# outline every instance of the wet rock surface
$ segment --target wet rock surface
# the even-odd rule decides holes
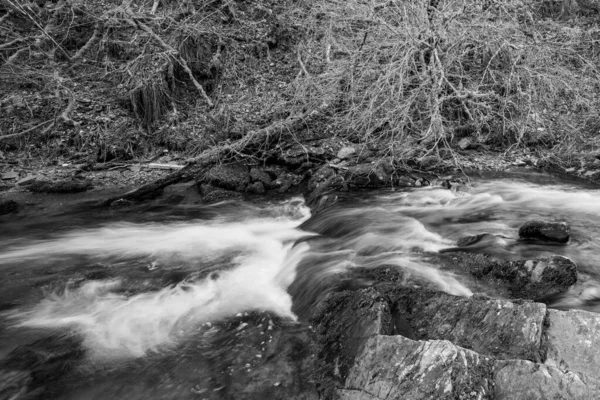
[[[546,306],[540,303],[526,302],[515,303],[504,300],[498,300],[475,296],[468,298],[449,295],[444,293],[414,289],[395,288],[391,290],[383,290],[392,302],[393,316],[399,315],[405,318],[414,333],[414,340],[448,340],[458,345],[479,353],[505,359],[514,358],[539,360],[543,324],[546,313]]]
[[[577,282],[577,267],[575,263],[566,257],[557,255],[529,260],[509,261],[500,261],[483,254],[474,254],[462,252],[458,252],[445,255],[454,268],[466,271],[477,278],[489,281],[503,287],[509,297],[536,300],[560,294],[566,291]]]
[[[547,242],[565,243],[569,241],[570,235],[570,226],[565,222],[532,220],[527,222],[521,226],[518,233],[520,238],[524,239],[539,240]]]
[[[392,330],[391,316],[388,304],[374,288],[356,291],[347,291],[331,294],[319,307],[312,316],[311,321],[316,327],[316,341],[318,348],[317,355],[321,363],[322,380],[331,384],[325,386],[323,390],[326,396],[330,396],[333,386],[331,382],[343,383],[356,356],[362,351],[368,338],[380,334],[390,334]]]

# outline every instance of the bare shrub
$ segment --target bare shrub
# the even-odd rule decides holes
[[[460,0],[439,1],[434,8],[432,2],[410,1],[367,2],[326,0],[316,4],[307,23],[307,36],[300,55],[306,71],[298,76],[295,101],[303,106],[314,107],[325,99],[337,105],[337,111],[332,121],[338,132],[365,142],[387,143],[392,154],[402,158],[435,154],[441,147],[449,147],[456,138],[468,135],[480,144],[495,144],[507,148],[534,144],[548,146],[558,145],[569,135],[586,133],[589,118],[598,114],[598,57],[596,32],[562,24],[552,20],[540,20],[533,3],[515,0],[498,0],[491,2]]]

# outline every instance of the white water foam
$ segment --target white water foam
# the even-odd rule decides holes
[[[244,311],[258,309],[272,312],[284,317],[295,319],[291,309],[291,299],[286,290],[295,277],[296,266],[309,246],[303,245],[292,246],[295,240],[310,235],[295,228],[301,221],[283,218],[208,225],[204,222],[165,224],[118,224],[96,229],[74,232],[56,239],[37,242],[29,246],[9,250],[0,257],[1,261],[14,261],[17,257],[33,259],[50,255],[57,256],[76,253],[100,257],[115,256],[129,257],[151,254],[163,257],[170,255],[192,262],[197,259],[235,251],[240,253],[231,261],[235,268],[220,272],[217,279],[208,278],[197,282],[186,282],[154,292],[141,293],[130,297],[113,292],[123,284],[119,279],[87,282],[78,288],[49,296],[32,309],[16,315],[18,326],[45,328],[69,328],[81,334],[91,356],[97,358],[137,357],[172,346],[203,323],[220,319]]]

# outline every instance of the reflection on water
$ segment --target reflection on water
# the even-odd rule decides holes
[[[579,265],[579,282],[561,298],[553,299],[551,306],[600,311],[600,266],[595,262],[600,251],[600,190],[564,185],[543,185],[507,179],[474,182],[469,191],[456,193],[440,187],[420,188],[403,191],[382,191],[365,194],[341,194],[338,204],[313,217],[301,199],[259,205],[234,201],[210,206],[195,205],[160,207],[140,214],[138,219],[116,215],[90,218],[87,224],[79,209],[75,224],[69,214],[36,216],[25,225],[7,220],[0,256],[0,268],[6,278],[0,283],[1,357],[41,332],[56,332],[80,339],[85,350],[84,364],[91,365],[172,354],[219,321],[253,311],[264,311],[290,322],[303,322],[318,300],[332,290],[339,290],[345,285],[370,285],[369,279],[349,279],[349,271],[385,265],[402,270],[406,279],[460,296],[494,289],[436,263],[435,253],[454,247],[458,238],[487,232],[501,238],[477,249],[500,258],[519,259],[558,254],[569,257]],[[529,219],[555,219],[567,221],[572,227],[572,240],[564,246],[518,242],[518,228]],[[62,221],[67,228],[49,232],[46,224]],[[115,398],[125,398],[129,395],[111,394]],[[44,235],[39,234],[39,226],[45,226]],[[68,389],[61,396],[69,398]]]

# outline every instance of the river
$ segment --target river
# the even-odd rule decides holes
[[[547,175],[503,175],[472,178],[471,187],[453,191],[439,186],[338,194],[338,203],[313,218],[302,198],[253,201],[236,200],[210,205],[188,203],[168,204],[159,199],[147,205],[113,211],[95,209],[91,200],[51,207],[36,207],[1,219],[0,248],[0,371],[22,374],[15,381],[29,387],[31,398],[89,399],[208,398],[286,398],[291,393],[311,393],[310,382],[299,382],[309,374],[310,361],[297,361],[306,356],[312,308],[330,291],[375,284],[367,279],[352,276],[352,271],[385,265],[402,270],[412,281],[463,297],[479,292],[498,297],[494,288],[439,263],[438,252],[454,247],[459,238],[482,233],[494,234],[501,239],[476,249],[498,258],[513,260],[559,254],[570,258],[578,264],[578,282],[567,293],[545,300],[551,308],[600,311],[600,242],[600,190]],[[561,220],[571,224],[571,239],[565,246],[518,241],[518,228],[530,219]]]

